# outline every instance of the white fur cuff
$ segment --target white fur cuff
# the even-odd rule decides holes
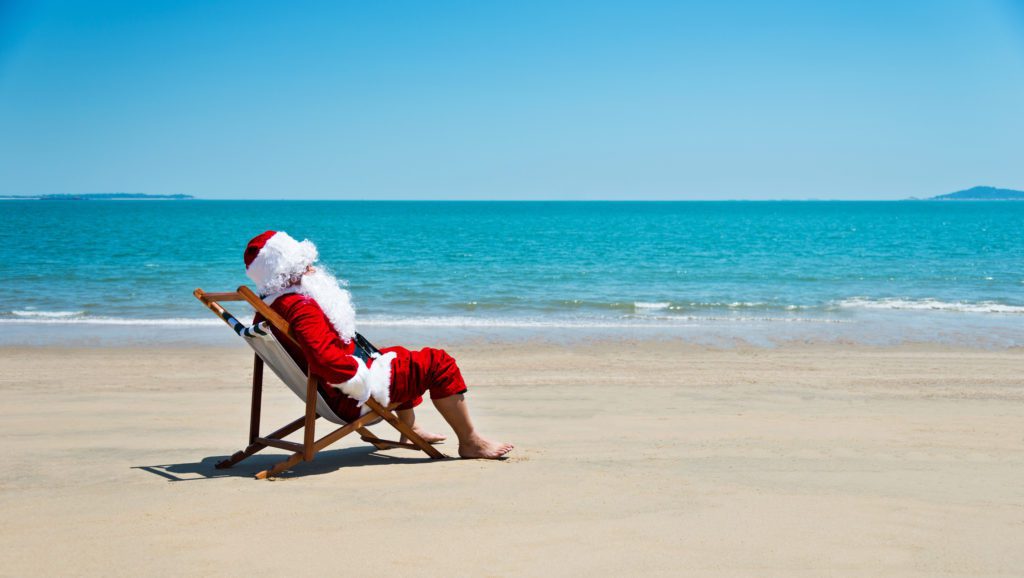
[[[387,407],[390,403],[391,364],[396,355],[393,351],[373,360],[372,366],[368,368],[361,358],[353,356],[358,365],[356,373],[350,380],[339,384],[330,384],[358,402],[358,406],[363,408],[362,413],[366,413],[365,403],[371,396],[378,402]]]

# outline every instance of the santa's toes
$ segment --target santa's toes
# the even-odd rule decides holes
[[[426,431],[416,431],[417,434],[425,441],[431,444],[437,444],[442,443],[447,440],[447,436]]]
[[[507,455],[514,447],[510,444],[497,443],[487,442],[489,443],[460,445],[459,452],[460,457],[467,459],[501,459]]]
[[[444,442],[447,440],[447,436],[440,434],[436,434],[429,432],[414,430],[417,435],[426,442],[430,444],[439,444]],[[400,439],[400,441],[405,442],[409,441],[407,437],[403,435]]]

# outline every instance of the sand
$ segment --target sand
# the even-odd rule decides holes
[[[883,349],[860,346],[792,345],[774,349],[715,350],[666,341],[562,344],[457,344],[451,347],[471,385],[471,406],[484,432],[517,443],[513,458],[503,462],[447,460],[432,462],[408,450],[379,451],[348,440],[273,482],[250,477],[283,454],[275,449],[227,471],[214,470],[213,463],[243,446],[248,420],[249,355],[242,348],[0,348],[0,421],[5,470],[0,483],[0,572],[4,575],[342,575],[480,576],[679,575],[714,576],[1020,576],[1024,571],[1024,352],[909,346]],[[273,426],[301,415],[302,405],[278,384],[269,385],[264,422]],[[419,413],[421,423],[440,431],[444,425],[428,402]]]

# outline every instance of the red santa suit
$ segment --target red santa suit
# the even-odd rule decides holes
[[[422,395],[429,391],[433,400],[465,392],[467,387],[455,360],[443,350],[431,348],[412,351],[402,347],[381,348],[382,356],[366,361],[355,355],[354,313],[348,300],[348,295],[326,271],[309,269],[317,258],[315,246],[308,241],[298,242],[283,232],[268,231],[250,241],[245,254],[247,273],[254,280],[270,307],[288,322],[297,346],[272,327],[276,337],[302,369],[322,379],[321,394],[337,415],[347,421],[352,421],[367,410],[364,403],[370,397],[384,405],[400,403],[399,409],[410,409],[422,402]]]

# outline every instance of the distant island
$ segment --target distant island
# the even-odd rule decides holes
[[[938,196],[932,197],[926,200],[941,201],[1024,201],[1024,191],[997,188],[988,186],[977,186],[972,188]]]
[[[195,198],[191,195],[181,194],[172,194],[168,195],[160,194],[126,193],[85,193],[83,194],[56,194],[34,195],[0,195],[0,199],[11,200],[45,200],[68,201],[93,200],[190,200]]]

